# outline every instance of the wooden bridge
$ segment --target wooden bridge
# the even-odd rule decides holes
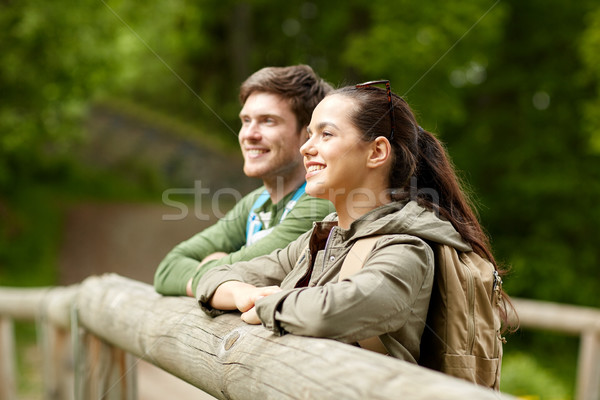
[[[276,337],[260,326],[245,325],[236,314],[227,314],[214,319],[206,316],[192,298],[160,296],[147,284],[111,274],[88,278],[78,285],[49,288],[0,288],[0,400],[16,400],[13,319],[37,321],[39,341],[43,357],[44,399],[137,399],[137,358],[143,359],[184,380],[219,399],[381,399],[404,398],[419,400],[448,399],[507,399],[511,397],[405,362],[331,340],[287,335]],[[600,396],[600,310],[517,299],[516,304],[522,327],[553,330],[581,336],[576,400],[597,400]]]

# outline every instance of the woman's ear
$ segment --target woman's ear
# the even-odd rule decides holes
[[[367,167],[374,168],[380,167],[381,165],[385,164],[387,160],[391,157],[391,146],[387,138],[380,136],[370,143],[370,148],[367,163]]]

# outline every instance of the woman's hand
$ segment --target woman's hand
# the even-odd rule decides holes
[[[246,311],[242,313],[241,318],[243,321],[249,324],[260,324],[261,322],[258,316],[256,311],[255,302],[261,298],[281,291],[282,289],[277,286],[270,286],[268,287],[256,288],[254,292],[250,294],[251,299],[252,303],[252,307]],[[243,304],[249,304],[248,302]]]
[[[245,312],[241,314],[241,319],[245,322],[249,324],[254,324],[256,325],[261,323],[261,322],[257,314],[256,309],[257,308],[253,307],[252,308]]]
[[[220,285],[215,292],[210,302],[211,307],[223,310],[232,310],[236,309],[244,313],[253,308],[257,300],[261,298],[281,291],[281,288],[277,286],[259,287],[249,284],[237,281],[227,281]]]

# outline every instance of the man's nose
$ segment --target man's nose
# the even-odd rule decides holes
[[[260,130],[258,124],[254,122],[251,122],[246,124],[241,128],[239,136],[240,140],[240,141],[247,140],[260,140],[262,136],[261,135]]]

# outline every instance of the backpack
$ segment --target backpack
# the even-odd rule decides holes
[[[501,325],[500,310],[502,281],[491,263],[473,252],[458,252],[452,247],[435,243],[429,243],[434,251],[435,257],[434,281],[426,324],[421,340],[419,365],[490,388],[499,389],[503,339],[500,333]],[[354,253],[354,257],[345,257],[340,274],[347,276],[360,270],[379,236],[361,239],[354,243],[350,251]],[[382,341],[370,338],[358,343],[362,347],[371,350],[381,352]],[[375,346],[367,343],[379,342]]]

